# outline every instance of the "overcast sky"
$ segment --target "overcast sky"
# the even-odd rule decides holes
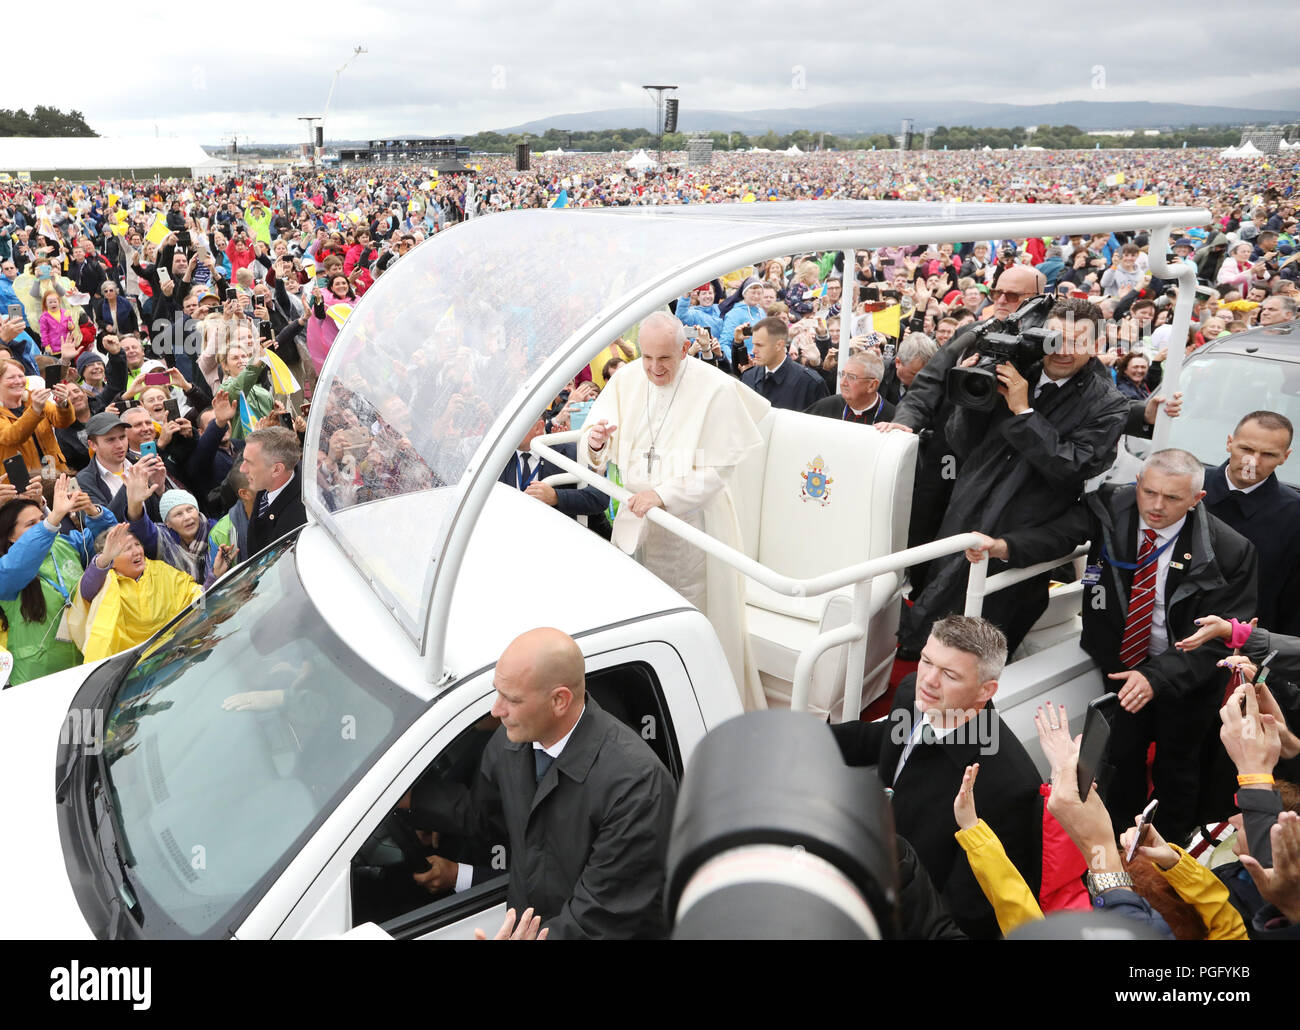
[[[683,107],[731,110],[810,107],[833,102],[943,99],[948,96],[1016,104],[1073,100],[1142,100],[1221,105],[1258,92],[1300,89],[1300,65],[1280,58],[1300,32],[1300,5],[1293,0],[1247,0],[1229,5],[1203,0],[1150,4],[1111,0],[1074,5],[876,2],[712,4],[663,0],[619,10],[610,2],[545,5],[529,0],[452,0],[430,6],[421,0],[240,4],[138,1],[121,8],[74,0],[55,5],[69,60],[57,41],[8,48],[1,106],[30,108],[41,103],[80,110],[101,135],[189,135],[211,145],[236,132],[253,142],[296,142],[306,136],[297,116],[323,114],[334,73],[359,45],[368,48],[339,77],[326,128],[328,139],[474,132],[567,113],[618,107],[639,107],[652,125],[653,109],[640,83],[676,83]]]

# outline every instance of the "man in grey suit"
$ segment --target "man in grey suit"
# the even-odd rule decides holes
[[[672,777],[641,737],[585,695],[585,662],[578,644],[560,630],[540,627],[516,638],[500,656],[493,679],[498,694],[491,713],[502,722],[485,748],[473,790],[434,779],[418,784],[408,800],[413,823],[421,828],[471,838],[487,845],[506,840],[509,853],[508,905],[518,913],[533,907],[552,939],[661,937],[665,933],[663,898],[666,854],[676,790]],[[464,886],[473,873],[434,855],[428,873],[415,873],[416,881],[435,891]]]

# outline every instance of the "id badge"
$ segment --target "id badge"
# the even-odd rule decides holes
[[[1088,564],[1080,582],[1086,585],[1094,585],[1100,582],[1102,568],[1100,564]]]

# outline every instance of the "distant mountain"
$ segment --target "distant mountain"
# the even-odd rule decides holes
[[[1256,93],[1236,98],[1236,103],[1244,107],[1289,110],[1294,112],[1300,109],[1300,89],[1290,88]]]
[[[1074,125],[1084,130],[1170,128],[1296,121],[1300,116],[1300,92],[1283,90],[1254,96],[1260,100],[1270,97],[1277,108],[1206,106],[1171,103],[1078,101],[1037,105],[1020,105],[953,100],[886,103],[837,103],[801,109],[774,109],[746,111],[693,110],[683,96],[678,125],[680,131],[739,131],[753,136],[770,130],[783,134],[801,129],[846,134],[898,132],[901,118],[912,117],[918,131],[942,125],[1005,128],[1034,125]],[[495,131],[505,134],[527,132],[540,134],[553,127],[581,131],[642,127],[653,130],[653,109],[640,107],[555,115]]]

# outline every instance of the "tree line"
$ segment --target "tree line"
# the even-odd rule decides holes
[[[35,137],[92,137],[100,135],[88,126],[81,112],[74,110],[65,112],[53,107],[38,105],[30,114],[24,109],[0,109],[0,136]]]

